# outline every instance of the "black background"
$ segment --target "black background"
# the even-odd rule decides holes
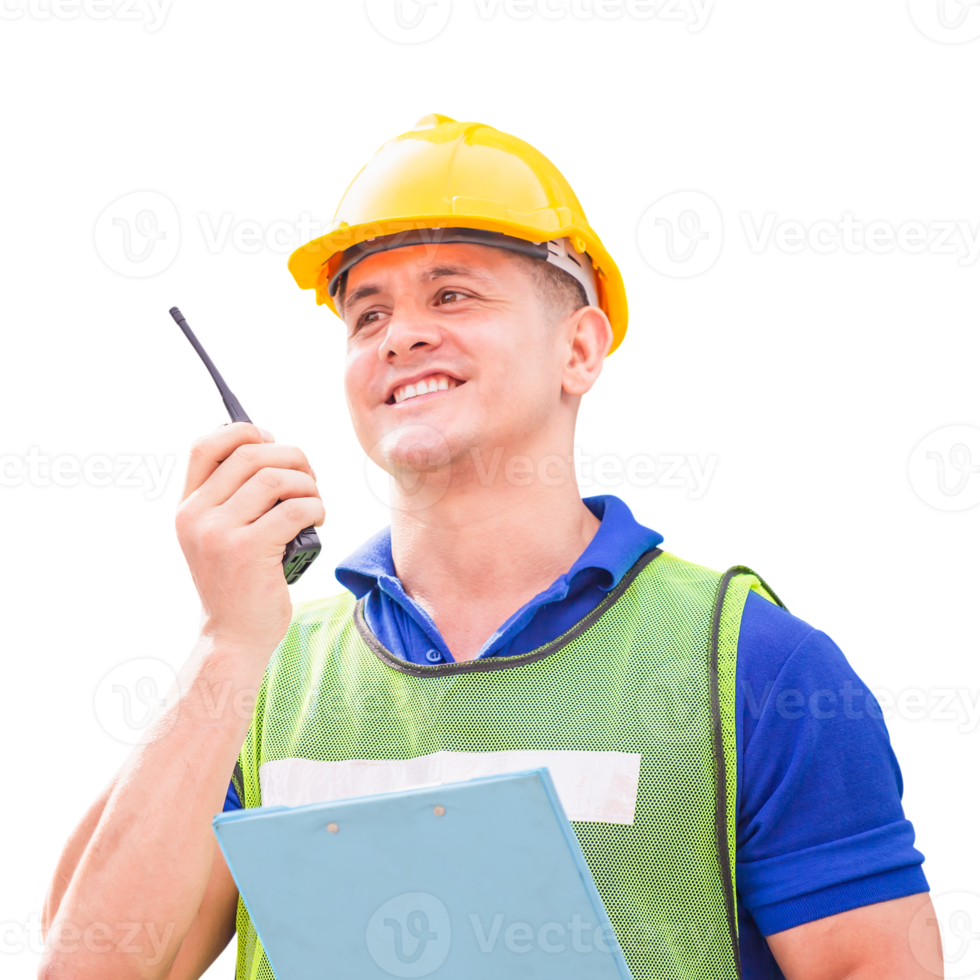
[[[174,0],[162,31],[147,34],[139,22],[0,20],[0,72],[4,94],[2,267],[4,316],[1,453],[50,455],[177,454],[164,495],[151,501],[136,487],[1,487],[6,681],[3,740],[7,753],[4,835],[19,857],[4,868],[0,921],[26,922],[64,829],[126,748],[101,729],[91,705],[96,686],[110,668],[140,656],[175,664],[191,639],[195,605],[170,533],[169,516],[185,441],[221,417],[212,389],[163,312],[169,302],[182,304],[258,420],[307,447],[321,472],[331,514],[324,558],[295,592],[298,597],[332,590],[329,563],[385,519],[349,434],[338,391],[340,327],[291,286],[278,253],[208,252],[195,213],[267,224],[308,213],[325,224],[339,189],[372,147],[427,108],[492,122],[534,140],[565,168],[630,281],[633,334],[586,405],[579,443],[587,455],[719,454],[706,496],[692,502],[680,488],[615,487],[682,554],[719,566],[747,561],[768,576],[798,613],[835,635],[873,688],[979,688],[974,613],[977,510],[946,513],[923,504],[907,481],[908,456],[920,439],[942,425],[977,424],[973,333],[978,270],[949,255],[814,253],[750,252],[738,213],[802,222],[855,220],[980,222],[972,123],[977,42],[943,46],[918,33],[904,4],[770,4],[717,0],[704,31],[690,34],[683,22],[542,20],[478,19],[473,0],[457,0],[445,31],[424,45],[396,45],[373,31],[362,3],[200,4]],[[970,791],[976,733],[961,734],[957,723],[895,718],[890,723],[908,780],[907,810],[917,823],[935,892],[980,891]],[[682,189],[705,192],[721,210],[726,237],[718,263],[695,279],[669,279],[646,265],[635,243],[638,219],[659,198]],[[166,194],[181,216],[181,248],[171,267],[150,279],[125,279],[103,264],[92,243],[95,220],[117,198],[140,189]],[[23,976],[34,954],[0,956],[0,971]],[[230,975],[230,953],[212,975]]]

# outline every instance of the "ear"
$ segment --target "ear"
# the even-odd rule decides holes
[[[559,330],[567,345],[567,359],[562,376],[562,389],[566,394],[579,396],[588,392],[600,375],[605,358],[611,346],[613,337],[611,326],[605,313],[597,307],[587,306],[576,311],[567,318]]]

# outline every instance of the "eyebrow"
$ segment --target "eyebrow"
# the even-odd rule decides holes
[[[375,285],[367,284],[359,287],[343,299],[343,306],[346,308],[353,305],[361,300],[377,294],[381,292],[380,287]]]
[[[484,281],[488,281],[490,277],[482,274],[471,268],[466,266],[440,266],[428,270],[422,273],[419,278],[419,282],[431,281],[441,277],[450,276],[460,276]]]

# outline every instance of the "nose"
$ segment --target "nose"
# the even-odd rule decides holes
[[[421,308],[417,304],[403,300],[395,305],[386,330],[378,349],[379,359],[386,363],[405,358],[412,353],[437,347],[441,341],[441,333],[437,323]]]

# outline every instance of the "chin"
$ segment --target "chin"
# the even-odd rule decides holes
[[[387,431],[368,452],[372,460],[391,474],[401,471],[409,470],[418,472],[440,470],[450,465],[454,456],[450,448],[450,440],[440,427],[421,422],[409,422]]]

